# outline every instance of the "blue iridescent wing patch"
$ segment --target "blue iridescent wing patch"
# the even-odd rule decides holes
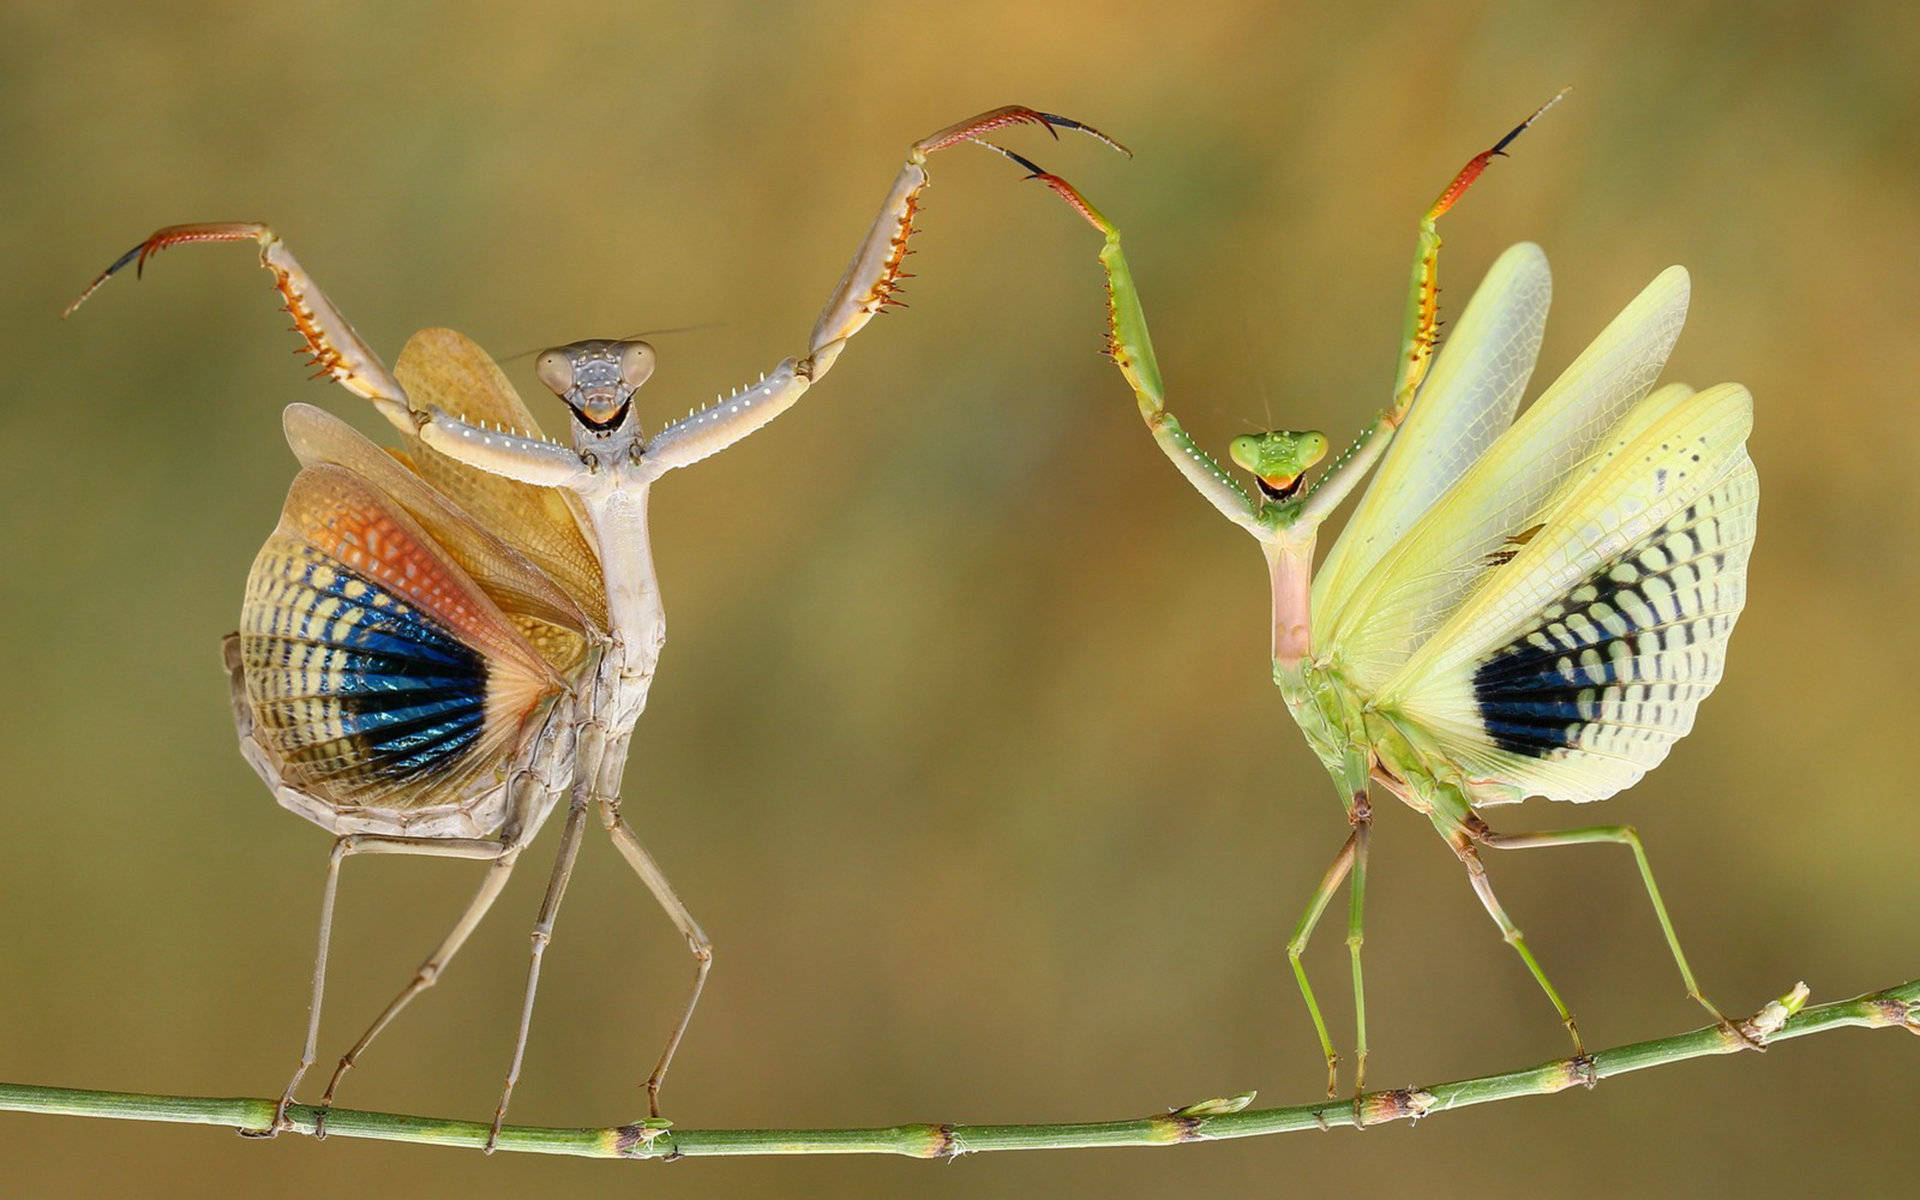
[[[240,624],[243,672],[258,741],[275,760],[286,783],[341,809],[384,804],[413,809],[457,800],[475,783],[489,784],[515,746],[521,727],[562,689],[563,682],[494,602],[412,519],[367,481],[340,466],[320,465],[302,470],[290,491],[279,525],[254,561]]]

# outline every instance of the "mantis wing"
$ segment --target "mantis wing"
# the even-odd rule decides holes
[[[1689,290],[1687,273],[1677,266],[1664,271],[1623,310],[1579,357],[1369,571],[1318,643],[1362,695],[1375,694],[1460,605],[1489,569],[1498,564],[1503,544],[1540,524],[1544,507],[1572,470],[1652,387],[1684,323]]]
[[[417,438],[408,438],[408,455],[417,473],[481,525],[509,542],[550,577],[599,628],[607,627],[605,585],[598,556],[582,529],[583,517],[564,493],[477,470],[436,451]],[[451,329],[425,329],[410,337],[393,370],[417,411],[436,407],[466,422],[542,438],[537,422],[497,365],[476,343]]]
[[[1752,420],[1751,397],[1740,385],[1724,384],[1696,394],[1679,384],[1662,388],[1633,410],[1566,482],[1537,529],[1382,689],[1376,702],[1418,741],[1436,745],[1441,757],[1460,766],[1481,801],[1538,794],[1576,802],[1602,799],[1638,781],[1691,728],[1697,707],[1721,677],[1728,638],[1745,600],[1745,577],[1757,516],[1757,477],[1744,445]]]
[[[1323,644],[1320,634],[1333,629],[1361,579],[1510,424],[1537,358],[1551,295],[1551,279],[1545,256],[1536,244],[1520,243],[1505,251],[1486,274],[1445,343],[1406,420],[1347,525],[1315,577],[1311,610],[1316,644]]]
[[[290,445],[304,467],[328,463],[347,469],[419,523],[438,546],[495,602],[555,670],[569,675],[583,658],[592,624],[565,592],[517,550],[484,528],[414,472],[400,456],[381,448],[326,410],[303,404],[292,404],[283,413],[283,426]]]
[[[250,570],[241,621],[241,661],[255,739],[287,785],[342,810],[385,803],[411,810],[458,803],[474,788],[497,787],[494,769],[514,748],[525,721],[562,691],[564,682],[491,599],[402,508],[370,483],[341,466],[322,464],[302,469],[290,490],[281,518]]]

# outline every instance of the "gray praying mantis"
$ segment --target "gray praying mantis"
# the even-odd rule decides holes
[[[1371,820],[1370,785],[1377,785],[1427,818],[1466,868],[1474,892],[1559,1014],[1581,1063],[1588,1061],[1576,1022],[1493,890],[1479,852],[1609,842],[1629,847],[1686,989],[1737,1046],[1758,1044],[1702,994],[1674,930],[1638,834],[1628,825],[1603,825],[1541,833],[1497,833],[1477,810],[1538,795],[1575,802],[1601,801],[1640,780],[1691,729],[1698,706],[1720,680],[1730,632],[1741,610],[1757,508],[1757,476],[1745,448],[1753,402],[1740,384],[1654,386],[1684,321],[1690,284],[1683,268],[1669,267],[1515,420],[1542,338],[1551,287],[1544,253],[1527,242],[1511,247],[1491,268],[1437,357],[1437,221],[1558,95],[1464,167],[1421,218],[1390,406],[1311,486],[1305,477],[1330,448],[1319,431],[1276,431],[1233,438],[1230,458],[1254,477],[1250,491],[1196,444],[1166,407],[1160,371],[1118,229],[1066,181],[1014,156],[1104,235],[1110,350],[1157,445],[1210,505],[1259,541],[1269,568],[1272,599],[1271,677],[1333,782],[1351,829],[1286,944],[1288,957],[1327,1062],[1329,1098],[1338,1090],[1338,1057],[1301,958],[1310,936],[1340,885],[1349,879],[1348,943],[1355,1013],[1355,1092],[1364,1092],[1368,1045],[1361,953]],[[1380,469],[1316,575],[1313,563],[1318,528],[1378,463]]]
[[[571,445],[548,441],[496,363],[460,333],[429,328],[410,339],[390,373],[269,226],[241,221],[163,227],[108,267],[67,310],[69,314],[117,272],[180,243],[254,241],[320,376],[371,402],[401,435],[405,453],[389,453],[323,410],[297,403],[284,412],[285,435],[301,464],[278,523],[250,570],[240,629],[223,644],[242,753],[282,805],[335,835],[324,884],[309,1015],[301,1056],[266,1132],[278,1132],[316,1051],[340,864],[355,854],[396,854],[479,860],[490,864],[476,894],[454,926],[339,1062],[319,1100],[321,1128],[346,1073],[408,1004],[436,981],[499,896],[523,851],[564,798],[566,819],[537,921],[512,1056],[492,1127],[496,1139],[521,1069],[544,954],[590,817],[596,819],[686,940],[695,965],[687,996],[646,1084],[650,1127],[660,1126],[660,1091],[712,968],[713,945],[622,814],[622,774],[666,632],[647,521],[649,490],[662,476],[724,450],[788,409],[830,369],[850,339],[895,297],[930,154],[985,134],[1014,124],[1080,131],[1124,151],[1090,125],[1015,105],[967,119],[914,143],[876,218],[814,327],[806,355],[646,436],[632,401],[655,368],[655,349],[641,340],[583,340],[542,352],[535,373],[572,416]]]

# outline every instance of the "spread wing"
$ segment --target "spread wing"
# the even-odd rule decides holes
[[[583,658],[592,621],[560,586],[513,546],[478,525],[469,515],[413,472],[403,458],[381,448],[326,410],[296,403],[285,410],[282,423],[289,443],[304,467],[329,464],[345,468],[420,524],[437,546],[498,605],[555,670],[568,675]]]
[[[1567,478],[1530,533],[1376,694],[1376,705],[1487,789],[1481,799],[1539,795],[1574,801],[1600,800],[1634,783],[1691,729],[1697,708],[1721,678],[1727,642],[1745,600],[1746,568],[1756,527],[1758,480],[1744,445],[1752,420],[1751,396],[1739,385],[1723,384],[1699,393],[1671,384],[1643,400]]]
[[[1407,418],[1343,532],[1315,576],[1311,611],[1316,634],[1332,630],[1359,583],[1379,560],[1511,423],[1537,358],[1551,296],[1551,278],[1543,251],[1529,242],[1511,247],[1493,264],[1450,333]]]
[[[482,526],[508,541],[553,580],[602,629],[607,621],[604,580],[598,557],[583,530],[584,517],[566,493],[496,476],[447,457],[415,438],[408,438],[408,457],[418,474]],[[537,422],[497,365],[476,343],[451,329],[425,329],[410,337],[393,370],[416,408],[437,407],[465,421],[538,438],[542,436]]]
[[[292,484],[279,524],[256,558],[248,580],[240,631],[241,660],[256,741],[275,763],[285,783],[338,808],[391,805],[416,809],[458,801],[475,785],[492,786],[494,769],[514,748],[523,723],[561,691],[565,683],[489,596],[397,502],[345,467],[324,463],[303,469]]]
[[[1684,322],[1689,283],[1685,270],[1674,266],[1655,278],[1512,426],[1506,429],[1397,542],[1383,552],[1324,627],[1316,616],[1316,643],[1364,697],[1377,693],[1460,606],[1501,556],[1503,545],[1540,523],[1545,508],[1568,475],[1651,389]]]

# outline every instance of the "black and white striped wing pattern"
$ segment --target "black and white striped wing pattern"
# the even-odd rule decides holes
[[[1728,639],[1744,602],[1746,570],[1757,518],[1757,475],[1743,445],[1751,426],[1751,398],[1743,387],[1727,384],[1696,393],[1679,384],[1659,389],[1636,406],[1569,477],[1535,524],[1515,530],[1467,601],[1377,694],[1374,703],[1459,768],[1480,803],[1539,794],[1571,801],[1601,800],[1638,781],[1691,728],[1698,706],[1721,678]]]

